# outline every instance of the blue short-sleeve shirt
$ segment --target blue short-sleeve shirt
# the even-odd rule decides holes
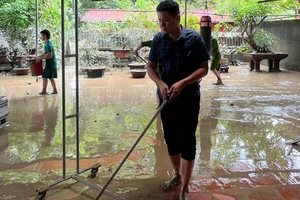
[[[203,39],[201,35],[195,31],[183,28],[179,38],[175,41],[167,34],[161,32],[155,35],[152,44],[148,60],[159,64],[159,68],[160,74],[161,79],[170,87],[175,83],[187,77],[195,71],[200,68],[200,64],[209,60],[210,58],[205,44]],[[199,83],[197,82],[188,86],[183,89],[182,93],[191,92],[195,93],[200,94],[199,87]]]

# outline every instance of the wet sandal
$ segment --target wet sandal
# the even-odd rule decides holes
[[[46,95],[48,93],[44,92],[39,92],[38,94],[42,95]]]
[[[217,83],[213,83],[213,85],[225,85],[221,82],[215,82]]]
[[[176,175],[170,180],[165,182],[162,186],[162,190],[166,192],[167,191],[173,190],[176,187],[182,183],[181,179],[181,175],[178,174]]]

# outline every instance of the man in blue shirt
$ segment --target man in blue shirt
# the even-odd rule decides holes
[[[171,0],[167,0],[159,3],[156,9],[161,31],[161,32],[155,35],[153,39],[147,66],[148,75],[156,84],[158,88],[158,94],[160,98],[160,103],[169,96],[169,103],[165,106],[161,112],[165,140],[167,145],[170,158],[174,171],[174,177],[170,180],[165,182],[162,187],[163,191],[168,191],[182,184],[180,199],[183,200],[187,199],[188,187],[193,169],[196,150],[196,139],[195,134],[198,122],[198,118],[200,107],[200,91],[199,80],[207,75],[209,55],[203,39],[199,33],[191,30],[182,28],[180,24],[180,17],[179,6],[177,2]],[[155,70],[158,64],[160,75]]]

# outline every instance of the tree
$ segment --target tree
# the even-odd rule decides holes
[[[8,35],[13,38],[19,38],[20,34],[31,24],[35,22],[35,5],[34,0],[3,0],[4,2],[0,4],[0,29],[1,29],[5,30]]]
[[[284,13],[284,14],[288,14],[289,10],[287,10],[293,6],[298,6],[299,4],[293,0],[278,0],[267,2],[259,3],[260,0],[215,0],[217,9],[220,14],[231,14],[233,18],[234,22],[238,29],[244,42],[246,43],[257,52],[269,52],[270,50],[269,46],[265,45],[258,45],[258,42],[255,37],[258,33],[260,37],[260,41],[264,41],[261,38],[268,33],[262,33],[259,31],[259,27],[262,22],[272,16],[277,15]],[[267,36],[270,38],[270,35]]]
[[[86,0],[78,0],[80,3],[80,8],[85,9],[116,9],[118,4],[117,0]]]
[[[83,9],[140,9],[151,10],[155,10],[155,8],[161,0],[79,0],[81,4],[80,8]],[[205,9],[206,5],[207,5],[209,9],[215,8],[214,7],[214,5],[213,0],[205,0],[207,1],[199,0],[187,0],[187,5],[188,9],[191,10]],[[177,1],[180,6],[181,10],[184,10],[185,2],[186,0],[177,0]]]
[[[5,35],[7,35],[7,39],[10,43],[10,49],[16,49],[16,44],[20,44],[28,50],[35,47],[35,31],[36,13],[36,9],[35,0],[1,0],[0,9],[0,30],[2,29]],[[61,43],[61,0],[39,0],[39,8],[38,12],[39,16],[39,25],[38,30],[49,29],[53,37],[53,42],[58,50]],[[70,27],[70,18],[72,17],[74,21],[74,17],[70,11],[71,5],[71,0],[65,0],[65,21],[66,31],[68,31]],[[17,48],[20,50],[20,47]]]
[[[39,21],[39,30],[48,29],[51,33],[51,39],[54,44],[57,53],[60,54],[61,40],[61,0],[39,0],[39,11],[38,11],[40,16]],[[74,25],[74,13],[72,13],[71,4],[72,0],[66,0],[64,1],[65,19],[65,35],[68,35],[68,33],[72,27],[71,23],[72,21]]]

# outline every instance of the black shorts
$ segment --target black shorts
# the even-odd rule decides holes
[[[196,138],[195,134],[198,122],[198,118],[200,107],[200,95],[186,95],[184,96],[180,96],[171,102],[166,104],[161,113],[161,117],[163,125],[164,132],[164,136],[168,149],[169,155],[172,156],[180,154],[183,159],[191,161],[195,159],[196,151]],[[162,99],[160,99],[160,103],[162,103]]]

